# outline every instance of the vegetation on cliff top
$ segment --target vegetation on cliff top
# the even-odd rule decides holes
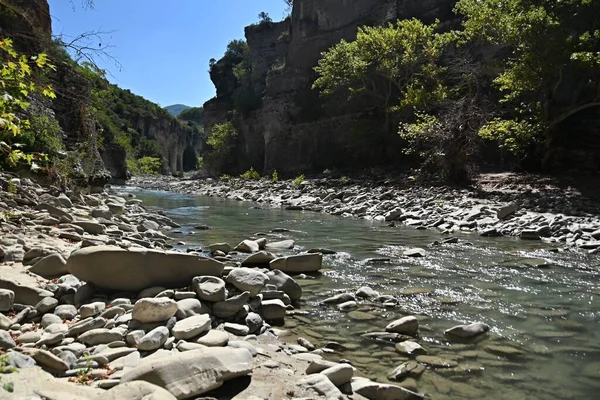
[[[451,180],[464,180],[467,176],[468,161],[476,150],[477,137],[494,140],[501,146],[522,157],[535,157],[541,146],[545,162],[551,159],[552,140],[560,123],[586,109],[600,106],[600,31],[600,3],[587,0],[550,1],[510,0],[459,0],[455,10],[463,19],[463,31],[441,32],[437,24],[426,25],[417,20],[405,20],[386,27],[360,28],[355,42],[343,41],[326,52],[315,69],[318,75],[313,87],[325,95],[342,94],[351,99],[356,96],[367,96],[371,101],[365,103],[382,108],[387,115],[401,119],[399,133],[411,143],[410,151],[416,151],[423,159],[425,165],[434,164]],[[490,48],[503,50],[487,61],[481,56]]]

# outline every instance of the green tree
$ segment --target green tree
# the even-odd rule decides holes
[[[238,134],[237,131],[231,122],[225,122],[227,123],[217,124],[212,127],[211,133],[207,140],[207,144],[211,147],[205,159],[207,165],[213,172],[218,173],[222,172],[231,162],[232,154]]]
[[[500,59],[499,72],[495,78],[495,83],[503,97],[501,102],[506,108],[506,112],[486,125],[481,131],[482,137],[499,139],[504,146],[515,152],[522,151],[527,144],[533,142],[545,143],[544,165],[549,166],[552,160],[551,150],[560,123],[585,110],[600,106],[600,1],[592,0],[460,0],[456,6],[456,12],[464,17],[464,27],[469,39],[505,48],[509,55]]]
[[[44,73],[55,68],[49,61],[48,56],[44,53],[33,56],[27,56],[16,52],[13,47],[13,40],[4,38],[0,42],[0,59],[1,63],[0,76],[0,156],[0,167],[4,166],[13,167],[22,162],[29,163],[34,170],[39,166],[35,161],[42,161],[47,159],[44,154],[34,153],[27,153],[19,149],[20,145],[18,141],[24,130],[31,126],[29,120],[23,117],[25,111],[30,105],[29,101],[32,96],[41,96],[51,98],[56,97],[51,86],[45,82]]]
[[[258,16],[260,25],[268,25],[273,23],[273,21],[269,14],[263,11],[261,12],[260,12]]]

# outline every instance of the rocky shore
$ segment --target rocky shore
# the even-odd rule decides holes
[[[399,385],[381,383],[355,376],[356,369],[348,362],[333,363],[322,356],[336,351],[336,341],[318,349],[304,337],[285,344],[286,331],[279,328],[287,316],[303,312],[295,307],[303,292],[296,278],[309,278],[322,268],[322,254],[317,251],[291,255],[281,254],[294,247],[293,241],[268,242],[265,237],[246,238],[234,246],[216,242],[202,252],[169,252],[175,242],[164,233],[178,225],[162,214],[150,212],[134,196],[124,198],[99,189],[94,194],[63,191],[3,173],[0,177],[0,357],[1,379],[0,398],[87,399],[183,399],[193,398],[254,399],[420,399],[424,396]],[[382,328],[375,339],[394,343],[399,352],[418,359],[400,364],[394,374],[395,380],[417,375],[440,361],[419,351],[417,319],[408,315]],[[365,300],[383,301],[373,290],[365,286],[354,295],[338,296],[328,301],[345,309]],[[489,327],[480,325],[454,327],[448,334],[478,336],[486,333]]]
[[[579,191],[571,188],[566,190],[541,180],[525,183],[508,183],[498,178],[482,180],[472,189],[459,189],[447,187],[422,187],[389,180],[353,180],[347,178],[273,182],[267,179],[256,180],[226,179],[176,180],[150,177],[146,178],[137,178],[130,183],[141,187],[260,203],[292,210],[301,210],[326,213],[339,216],[367,219],[385,222],[392,226],[403,224],[418,229],[434,229],[449,235],[457,232],[470,233],[489,237],[504,236],[547,243],[559,249],[577,250],[597,255],[600,250],[600,202],[583,196]]]

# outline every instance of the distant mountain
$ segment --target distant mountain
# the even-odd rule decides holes
[[[180,104],[174,104],[176,105],[171,105],[163,108],[166,110],[171,114],[176,117],[183,111],[188,109],[192,107],[186,105]]]

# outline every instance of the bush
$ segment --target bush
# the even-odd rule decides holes
[[[249,170],[240,175],[240,179],[241,178],[245,180],[260,180],[261,177],[260,174],[251,167]]]
[[[302,174],[298,176],[297,176],[293,182],[292,185],[294,188],[298,188],[305,180],[305,176]]]
[[[232,151],[235,145],[235,141],[238,135],[237,131],[231,122],[224,123],[213,126],[211,134],[207,139],[207,143],[211,148],[206,158],[207,163],[213,171],[218,172],[222,171],[226,167],[230,160]]]
[[[226,174],[224,174],[220,176],[219,179],[224,182],[227,182],[231,181],[232,177]]]
[[[272,175],[272,183],[277,183],[279,181],[278,172],[275,170]]]
[[[144,157],[137,160],[138,167],[141,174],[154,175],[158,175],[162,166],[162,162],[160,158],[152,157]]]

